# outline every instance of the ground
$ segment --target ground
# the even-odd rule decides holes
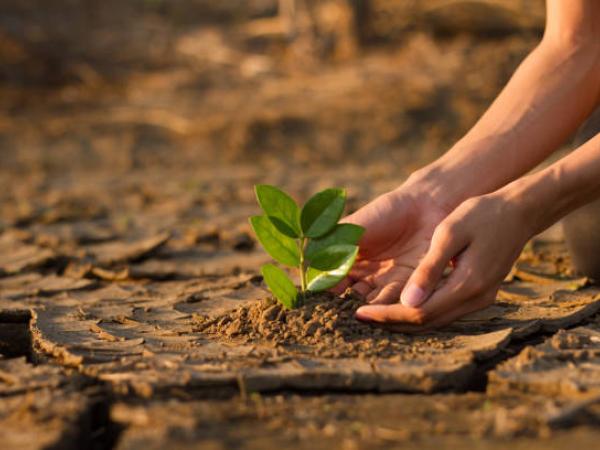
[[[185,26],[160,19],[182,13],[175,2],[159,14],[155,3],[135,28],[106,22],[102,12],[85,16],[94,26],[80,26],[81,42],[59,40],[54,29],[42,27],[51,58],[32,63],[27,54],[40,52],[40,40],[14,38],[25,3],[16,2],[0,50],[5,61],[1,74],[0,169],[0,437],[8,449],[291,448],[545,448],[592,447],[600,436],[600,288],[574,271],[558,231],[530,241],[503,285],[495,304],[440,331],[412,337],[354,321],[351,313],[363,300],[354,296],[318,296],[296,312],[285,312],[271,301],[259,274],[260,265],[269,260],[256,243],[246,219],[258,211],[251,186],[266,182],[283,187],[301,201],[323,187],[340,186],[349,189],[349,212],[400,183],[411,171],[436,157],[471,126],[539,36],[539,15],[535,9],[517,24],[504,9],[484,9],[486,20],[448,22],[445,6],[409,8],[417,27],[376,14],[359,39],[347,41],[344,27],[332,30],[333,46],[318,40],[289,43],[267,1],[250,3],[249,21],[232,20],[226,7],[220,11],[199,0],[197,10],[211,13],[211,22],[192,27],[203,15],[191,16]],[[119,64],[105,64],[105,31],[114,25],[109,43]],[[152,40],[153,46],[143,46],[130,33]],[[79,22],[78,15],[52,19]],[[373,2],[385,13],[389,3]],[[63,45],[54,55],[51,42]]]

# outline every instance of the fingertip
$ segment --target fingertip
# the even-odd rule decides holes
[[[356,310],[355,315],[359,320],[375,322],[379,322],[383,320],[385,315],[386,309],[390,306],[386,305],[372,305],[368,304],[360,307]]]
[[[369,313],[369,308],[365,306],[360,306],[355,312],[355,318],[360,321],[372,321],[372,318]]]
[[[415,283],[409,283],[406,287],[401,293],[400,298],[401,303],[405,306],[414,308],[419,306],[425,301],[426,297],[426,291]]]
[[[418,309],[410,308],[412,309],[407,308],[400,304],[389,305],[381,304],[376,305],[369,305],[363,306],[357,309],[355,316],[358,320],[379,323],[410,323],[422,325],[422,315]]]

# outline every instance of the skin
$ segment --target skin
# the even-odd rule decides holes
[[[349,287],[365,297],[369,304],[358,309],[356,316],[359,320],[384,323],[400,331],[422,331],[443,326],[466,314],[483,308],[494,302],[500,284],[529,239],[570,212],[600,196],[600,135],[594,138],[548,168],[530,175],[523,176],[560,147],[594,109],[600,105],[600,2],[596,0],[547,0],[546,31],[540,43],[522,63],[504,89],[474,127],[442,157],[411,175],[401,187],[379,197],[344,220],[366,227],[358,260],[349,276],[333,290],[339,294]],[[442,276],[450,267],[454,267],[447,277]]]

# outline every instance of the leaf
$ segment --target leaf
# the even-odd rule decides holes
[[[308,291],[317,292],[332,288],[340,282],[347,274],[353,265],[358,253],[358,248],[356,245],[354,252],[348,256],[348,258],[338,267],[332,270],[326,271],[321,271],[310,266],[307,271]]]
[[[312,238],[317,238],[326,234],[334,228],[341,216],[345,205],[346,195],[345,191],[341,189],[327,189],[316,194],[311,198],[307,202],[302,209],[300,218],[302,230],[305,236]]]
[[[277,261],[285,265],[296,267],[300,266],[300,255],[298,246],[295,240],[282,234],[266,216],[254,216],[249,219],[253,229],[259,241],[268,254]]]
[[[322,271],[326,271],[335,269],[343,265],[346,260],[354,254],[356,254],[358,248],[354,245],[344,244],[338,244],[324,248],[315,254],[309,261],[309,266]]]
[[[261,267],[261,272],[265,281],[265,282],[273,294],[282,305],[288,309],[292,309],[296,307],[297,304],[298,292],[294,284],[283,270],[272,264],[267,264]]]
[[[357,245],[365,230],[363,227],[353,224],[347,223],[336,225],[332,231],[317,239],[311,239],[308,244],[305,250],[306,258],[309,260],[319,251],[324,248],[334,245],[341,244],[346,244]]]
[[[266,185],[255,185],[255,191],[258,202],[264,212],[279,231],[289,237],[294,238],[299,238],[301,234],[300,223],[299,221],[300,211],[295,201],[287,194],[274,186]]]

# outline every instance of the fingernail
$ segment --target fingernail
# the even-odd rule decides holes
[[[416,307],[423,303],[425,299],[425,290],[414,284],[410,284],[402,291],[400,300],[403,305],[411,307]]]
[[[364,306],[358,308],[355,313],[356,320],[367,321],[371,320],[371,317],[365,311],[366,308]]]

